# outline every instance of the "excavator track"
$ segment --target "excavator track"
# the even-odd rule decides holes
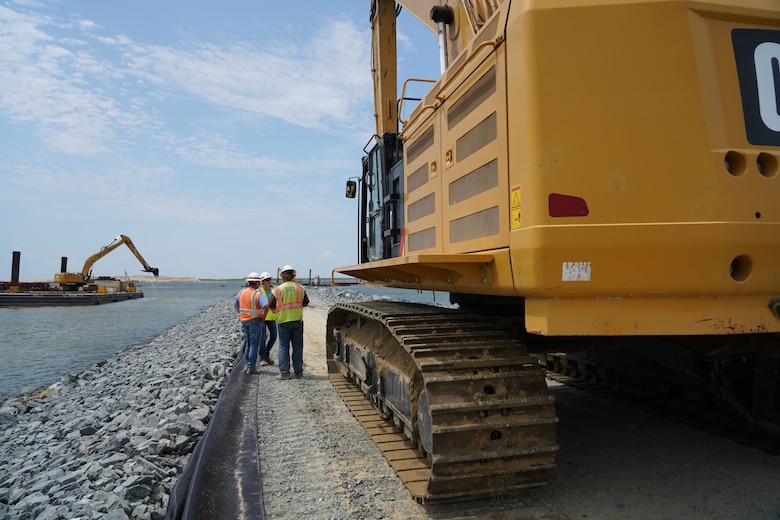
[[[483,317],[452,309],[400,302],[339,303],[330,312],[328,318],[328,364],[331,381],[414,497],[420,503],[446,502],[487,496],[496,497],[512,491],[546,484],[547,471],[555,466],[557,421],[553,399],[546,386],[544,370],[537,359],[527,354],[525,347]]]

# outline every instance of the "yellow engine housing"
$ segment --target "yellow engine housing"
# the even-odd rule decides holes
[[[406,120],[399,137],[404,143],[403,230],[400,256],[337,269],[342,273],[387,286],[523,298],[527,331],[545,335],[691,335],[780,332],[780,130],[771,113],[778,117],[780,77],[771,64],[780,60],[780,9],[774,0],[706,1],[620,1],[550,0],[542,2],[504,0],[480,26],[473,39],[452,43],[450,66]],[[456,1],[455,22],[468,15],[462,3]]]

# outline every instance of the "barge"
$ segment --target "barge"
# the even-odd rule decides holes
[[[0,307],[36,307],[59,306],[76,306],[97,305],[135,299],[144,297],[142,292],[130,292],[96,293],[54,291],[1,291],[0,296]]]
[[[96,305],[123,301],[143,297],[143,292],[139,290],[134,282],[128,282],[106,277],[102,277],[78,290],[64,290],[46,282],[22,282],[12,285],[7,282],[0,282],[0,307],[36,307],[59,306],[79,306]]]
[[[157,278],[160,269],[149,266],[136,249],[129,237],[120,234],[109,245],[105,246],[87,259],[81,273],[67,273],[67,257],[61,258],[61,272],[55,273],[54,282],[44,281],[21,282],[19,278],[21,258],[21,252],[13,251],[11,278],[10,282],[0,281],[0,307],[86,306],[117,302],[133,299],[142,298],[143,294],[129,278],[125,272],[126,281],[111,277],[92,277],[92,266],[96,261],[123,244],[127,245],[144,267],[144,271],[152,273]]]

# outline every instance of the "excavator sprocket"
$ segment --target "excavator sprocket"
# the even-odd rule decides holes
[[[443,502],[490,496],[501,496],[511,491],[546,484],[547,470],[554,467],[557,449],[554,401],[546,386],[544,370],[537,359],[529,355],[523,345],[481,316],[443,307],[397,302],[338,303],[330,312],[328,318],[328,363],[331,380],[413,496],[421,503]]]

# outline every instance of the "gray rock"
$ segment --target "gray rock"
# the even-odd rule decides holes
[[[30,389],[0,405],[0,518],[104,518],[114,520],[133,518],[163,519],[171,487],[181,473],[190,453],[203,432],[226,380],[243,338],[230,301],[225,301],[172,328],[144,345],[127,350],[78,374],[64,376],[48,389],[47,395],[26,403],[22,402],[24,396],[38,394],[41,390]],[[180,355],[185,350],[192,353],[187,356]]]

